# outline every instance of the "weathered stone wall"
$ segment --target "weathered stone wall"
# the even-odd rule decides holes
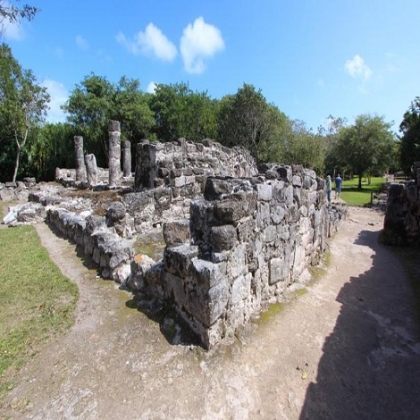
[[[76,187],[76,169],[56,168],[55,171],[55,180],[61,184],[66,187]],[[109,170],[106,168],[97,168],[97,181],[101,183],[108,183],[109,175]]]
[[[201,143],[190,143],[180,138],[178,142],[164,143],[150,143],[146,140],[137,145],[136,167],[134,193],[125,194],[123,199],[126,205],[128,213],[132,219],[131,223],[137,232],[141,232],[166,221],[189,217],[190,201],[203,193],[207,177],[216,175],[238,177],[249,177],[258,173],[257,168],[254,160],[246,150],[242,148],[229,149],[216,142],[205,140]]]
[[[327,238],[335,232],[341,219],[346,215],[345,207],[328,207],[324,180],[317,177],[314,171],[297,166],[267,164],[257,168],[251,156],[242,148],[229,149],[211,141],[195,144],[180,140],[174,143],[151,143],[144,141],[137,146],[137,160],[134,192],[125,193],[107,209],[106,216],[77,215],[57,206],[48,210],[48,220],[55,228],[81,246],[86,254],[91,256],[98,265],[102,276],[113,279],[153,299],[164,301],[175,309],[200,338],[203,346],[208,348],[233,333],[268,304],[283,300],[289,286],[302,280],[310,267],[318,262],[327,245]],[[155,262],[145,255],[135,254],[133,247],[135,236],[151,229],[162,227],[166,246],[162,260]]]
[[[164,186],[173,188],[174,196],[191,196],[195,191],[202,192],[205,184],[205,180],[210,176],[250,177],[257,174],[256,164],[249,152],[240,147],[228,148],[223,146],[219,143],[206,139],[201,143],[186,142],[185,139],[180,139],[176,142],[164,143],[151,143],[145,140],[137,145],[136,156],[135,191]]]
[[[92,257],[93,261],[98,265],[99,271],[102,277],[112,279],[120,283],[125,281],[130,274],[131,270],[131,262],[134,256],[134,251],[132,243],[120,237],[114,230],[107,227],[106,218],[89,214],[85,217],[84,215],[79,215],[62,208],[52,207],[47,210],[47,223],[61,234],[73,241],[82,248],[85,255]]]
[[[317,262],[325,249],[328,235],[336,229],[338,223],[346,214],[345,209],[328,208],[326,204],[324,182],[316,176],[315,172],[298,166],[266,165],[264,174],[253,178],[208,178],[203,198],[191,201],[191,218],[164,224],[164,235],[167,245],[162,262],[145,271],[140,265],[133,261],[131,283],[141,290],[162,299],[169,299],[180,314],[200,337],[204,347],[210,347],[243,325],[266,304],[281,300],[285,289],[292,283],[299,280],[306,269]]]
[[[386,244],[403,246],[413,244],[420,244],[420,161],[413,164],[414,179],[413,179],[404,184],[395,183],[390,185],[388,189],[387,207],[384,222],[383,240]]]

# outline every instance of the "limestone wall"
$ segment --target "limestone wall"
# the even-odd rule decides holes
[[[345,215],[345,210],[328,208],[326,204],[324,182],[316,176],[315,172],[298,166],[266,165],[262,175],[251,178],[207,178],[204,197],[191,201],[191,218],[164,224],[164,235],[167,245],[162,262],[145,271],[133,263],[131,283],[150,294],[171,301],[179,313],[200,337],[203,345],[209,348],[247,322],[252,314],[259,312],[265,304],[282,300],[285,289],[300,278],[310,265],[317,263],[326,246],[327,237],[336,229],[338,223]]]
[[[206,139],[199,143],[186,142],[185,139],[180,139],[176,142],[164,143],[151,143],[145,140],[137,145],[136,156],[135,187],[136,191],[163,186],[172,188],[175,197],[182,196],[190,196],[195,191],[202,192],[207,176],[216,176],[249,177],[257,174],[257,168],[254,160],[247,150],[240,147],[228,148],[223,146],[219,143]]]
[[[414,178],[408,182],[403,184],[395,183],[390,185],[388,189],[387,207],[384,222],[383,240],[386,244],[395,245],[403,245],[420,244],[420,162],[416,162],[413,166]]]
[[[86,256],[92,257],[93,261],[98,265],[99,271],[102,277],[112,279],[120,283],[125,281],[130,274],[131,270],[131,262],[134,256],[134,251],[132,243],[122,238],[107,226],[105,217],[90,215],[78,215],[65,209],[57,207],[50,207],[47,211],[47,221],[51,227],[80,246]]]

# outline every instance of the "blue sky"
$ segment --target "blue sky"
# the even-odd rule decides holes
[[[42,10],[33,21],[22,23],[19,27],[5,26],[2,40],[10,45],[14,55],[23,67],[32,69],[39,82],[48,87],[52,100],[48,119],[53,122],[66,119],[59,108],[77,84],[92,72],[116,83],[123,76],[140,79],[142,90],[151,91],[155,82],[168,84],[186,82],[193,91],[206,91],[213,99],[235,93],[245,83],[251,84],[262,91],[268,102],[273,103],[290,118],[301,120],[314,129],[325,124],[329,115],[345,118],[351,123],[358,114],[384,115],[386,122],[394,121],[395,132],[412,100],[420,94],[420,0],[217,0],[205,1],[179,0],[107,1],[89,0],[26,0]]]

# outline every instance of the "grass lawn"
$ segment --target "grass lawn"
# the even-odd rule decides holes
[[[23,226],[15,228],[0,229],[0,401],[5,392],[14,387],[14,378],[17,372],[29,358],[33,356],[47,339],[68,329],[74,322],[74,311],[78,295],[78,290],[76,285],[63,276],[59,270],[50,259],[47,252],[42,246],[35,229],[31,226]],[[0,203],[0,216],[3,210],[7,211],[6,205]]]
[[[364,206],[371,203],[371,194],[380,191],[382,186],[385,184],[386,180],[382,177],[372,177],[370,186],[367,182],[368,182],[367,178],[362,178],[362,188],[360,191],[358,188],[358,178],[356,177],[351,180],[347,180],[343,181],[342,190],[340,194],[340,198],[345,201],[348,205],[355,206]],[[334,197],[334,190],[331,195]]]

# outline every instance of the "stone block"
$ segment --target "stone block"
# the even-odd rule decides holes
[[[206,327],[209,327],[217,321],[225,312],[229,297],[229,291],[227,281],[223,280],[209,289],[204,287],[195,287],[187,296],[187,301],[185,307],[190,315],[191,315],[199,321]]]
[[[204,260],[198,259],[194,259],[192,262],[190,271],[191,273],[191,277],[195,285],[204,286],[202,287],[209,289],[213,287],[222,281],[226,276],[226,263],[222,263],[216,264],[212,262]]]
[[[211,228],[210,241],[214,251],[219,252],[231,249],[237,242],[237,232],[235,227],[231,225],[224,225],[222,226],[215,226]]]
[[[163,235],[165,243],[169,246],[184,244],[190,241],[190,221],[187,219],[183,219],[170,222],[165,222],[163,225]]]
[[[185,245],[178,245],[180,246],[166,247],[164,253],[164,258],[165,270],[169,272],[182,278],[187,278],[190,265],[192,260],[198,256],[199,250],[197,246]]]
[[[238,277],[247,273],[248,269],[246,262],[246,244],[240,244],[234,248],[230,253],[229,258],[229,266],[228,275],[231,279]]]
[[[272,223],[276,225],[280,223],[284,220],[285,214],[285,210],[282,206],[278,205],[274,205],[270,207],[270,214]]]
[[[232,284],[230,300],[231,304],[236,304],[243,300],[245,300],[250,297],[251,280],[252,276],[249,272],[246,276],[242,275],[235,279]]]
[[[264,201],[271,201],[271,200],[273,196],[273,189],[272,185],[268,184],[259,184],[258,183],[257,188],[258,199]]]
[[[108,207],[106,211],[106,221],[108,226],[113,226],[115,222],[119,222],[125,219],[126,211],[126,207],[124,203],[120,202],[112,202]]]
[[[252,241],[254,234],[253,236],[255,225],[255,220],[250,216],[247,217],[242,219],[238,222],[237,226],[238,238],[240,242],[245,242]]]
[[[297,175],[293,175],[292,179],[292,183],[293,187],[300,187],[298,188],[302,187],[302,179],[301,177]]]
[[[86,234],[91,235],[96,231],[100,229],[105,228],[106,224],[106,222],[105,217],[93,215],[86,217]]]
[[[269,284],[271,285],[276,283],[280,281],[284,281],[286,277],[285,272],[286,266],[285,268],[285,263],[284,258],[278,257],[280,258],[274,258],[270,260],[269,265]]]
[[[182,308],[186,303],[187,298],[184,285],[184,279],[183,279],[168,272],[164,273],[164,287],[167,297],[172,298],[175,302],[178,307]]]
[[[263,242],[268,243],[275,242],[276,240],[277,234],[277,230],[275,225],[269,225],[263,230],[263,234],[262,238]]]

